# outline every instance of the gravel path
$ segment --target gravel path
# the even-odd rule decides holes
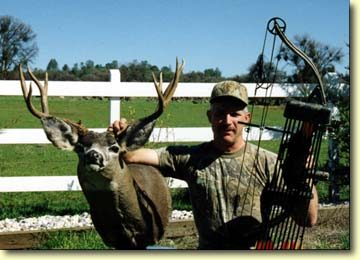
[[[86,212],[79,215],[74,215],[56,216],[46,215],[39,217],[23,218],[7,219],[0,220],[0,232],[28,231],[31,230],[40,230],[55,229],[80,227],[92,227],[93,225],[91,219],[90,214]],[[171,220],[193,219],[192,211],[183,211],[176,210],[172,211]]]
[[[40,217],[22,218],[6,219],[0,220],[0,233],[3,232],[26,231],[33,230],[60,229],[62,228],[87,227],[92,227],[93,225],[91,219],[90,214],[86,212],[78,215],[53,216],[49,215],[45,215]],[[193,215],[191,211],[172,210],[171,220],[176,220],[193,219]],[[319,208],[325,208],[329,207],[336,206],[335,204],[321,204]],[[343,206],[348,205],[348,203],[344,203]]]

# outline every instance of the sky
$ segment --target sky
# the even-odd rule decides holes
[[[307,35],[319,42],[338,48],[342,48],[345,55],[343,63],[336,66],[337,71],[345,73],[345,68],[349,63],[349,49],[345,46],[349,41],[349,0],[189,0],[101,0],[1,0],[0,16],[10,15],[29,25],[37,35],[36,40],[39,50],[38,56],[34,60],[32,67],[45,69],[51,58],[56,59],[61,69],[65,63],[71,67],[76,63],[90,61],[104,65],[116,59],[121,64],[126,64],[135,60],[140,61],[145,60],[158,67],[169,66],[174,70],[176,57],[186,60],[185,72],[202,71],[208,68],[219,68],[223,76],[228,77],[247,73],[249,67],[254,63],[261,52],[268,20],[277,16],[285,20],[287,25],[285,34],[293,41],[295,35]]]

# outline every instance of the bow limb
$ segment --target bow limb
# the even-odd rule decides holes
[[[310,66],[314,73],[317,79],[319,85],[317,90],[320,91],[320,100],[319,100],[322,105],[326,104],[326,98],[324,90],[323,82],[322,81],[321,76],[315,64],[314,63],[306,54],[290,41],[284,33],[279,24],[277,21],[280,18],[272,18],[274,19],[269,20],[274,22],[274,26],[272,32],[279,36],[283,43],[288,47],[295,53],[302,58],[304,62]],[[313,91],[314,95],[316,94]],[[310,98],[312,95],[311,93]]]

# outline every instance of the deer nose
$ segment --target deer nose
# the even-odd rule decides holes
[[[102,165],[103,163],[103,158],[102,154],[98,152],[95,150],[90,150],[87,154],[86,152],[85,158],[87,163],[94,164]]]

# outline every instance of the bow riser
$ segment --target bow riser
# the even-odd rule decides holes
[[[330,121],[330,110],[320,105],[307,103],[296,101],[290,101],[285,108],[284,116],[286,120],[283,136],[280,145],[276,170],[274,172],[272,181],[269,186],[264,189],[262,196],[262,203],[263,223],[267,228],[264,236],[257,244],[256,249],[301,249],[304,230],[306,223],[306,214],[298,218],[296,216],[298,212],[306,212],[312,197],[312,191],[317,163],[320,151],[321,140],[325,129],[325,125]],[[311,156],[314,160],[307,161]],[[296,212],[295,207],[299,207]]]

